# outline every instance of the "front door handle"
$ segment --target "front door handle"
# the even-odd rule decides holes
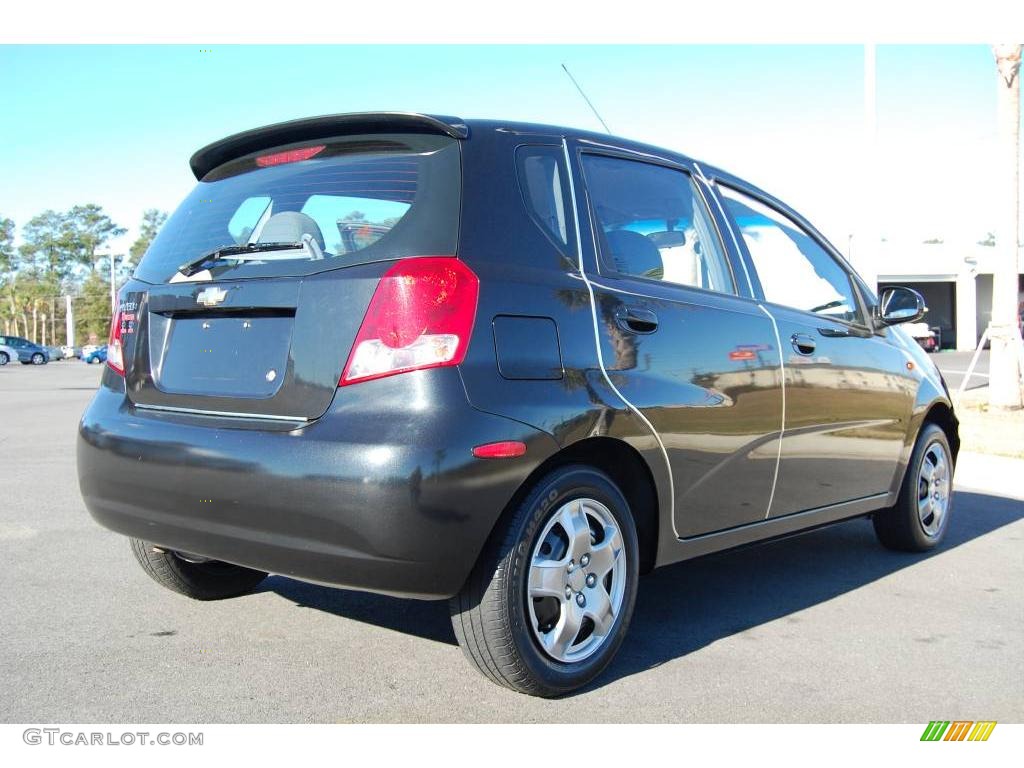
[[[650,334],[657,330],[658,324],[658,317],[654,311],[638,306],[619,306],[615,311],[614,315],[617,325],[624,330],[638,334]]]
[[[794,333],[791,337],[791,342],[794,349],[797,353],[807,356],[813,354],[816,348],[816,342],[814,338],[808,334],[798,333]]]

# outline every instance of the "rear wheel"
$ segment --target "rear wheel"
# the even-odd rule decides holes
[[[196,600],[218,600],[242,595],[252,590],[267,577],[266,573],[219,561],[211,560],[190,554],[167,550],[140,539],[130,538],[133,553],[145,572],[156,582],[169,589]]]
[[[483,674],[496,683],[524,693],[548,697],[566,693],[587,684],[608,665],[623,640],[634,607],[638,575],[638,543],[632,514],[622,493],[606,475],[594,469],[578,465],[559,468],[541,480],[491,540],[461,592],[450,603],[453,627],[464,653]]]
[[[45,356],[41,353],[38,352],[31,355],[31,364],[36,365],[43,365],[46,361]]]
[[[924,426],[919,435],[895,506],[875,513],[873,522],[876,533],[882,544],[890,549],[919,552],[931,549],[939,544],[944,537],[948,527],[952,497],[953,455],[944,431],[936,425],[928,423]]]

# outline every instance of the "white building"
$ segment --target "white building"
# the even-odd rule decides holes
[[[971,243],[905,243],[884,241],[880,244],[876,271],[878,288],[899,284],[918,290],[924,297],[929,310],[924,319],[929,326],[941,328],[942,347],[973,351],[991,319],[993,279],[993,260],[999,249]],[[1024,262],[1018,266],[1020,301],[1024,301]]]

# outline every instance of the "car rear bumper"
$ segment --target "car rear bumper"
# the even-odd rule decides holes
[[[552,437],[519,422],[477,411],[468,404],[457,369],[437,369],[398,376],[340,389],[326,415],[305,425],[164,413],[134,408],[122,393],[102,385],[81,420],[78,443],[78,472],[83,499],[94,519],[112,530],[169,548],[314,582],[418,598],[445,598],[459,591],[502,510],[525,479],[556,447]],[[471,452],[474,445],[501,440],[523,440],[529,448],[523,457],[495,460],[476,459]]]

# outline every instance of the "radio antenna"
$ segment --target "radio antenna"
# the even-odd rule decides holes
[[[571,73],[566,65],[562,62],[561,66],[582,97],[593,112],[608,134],[611,134],[611,131],[595,107]]]

